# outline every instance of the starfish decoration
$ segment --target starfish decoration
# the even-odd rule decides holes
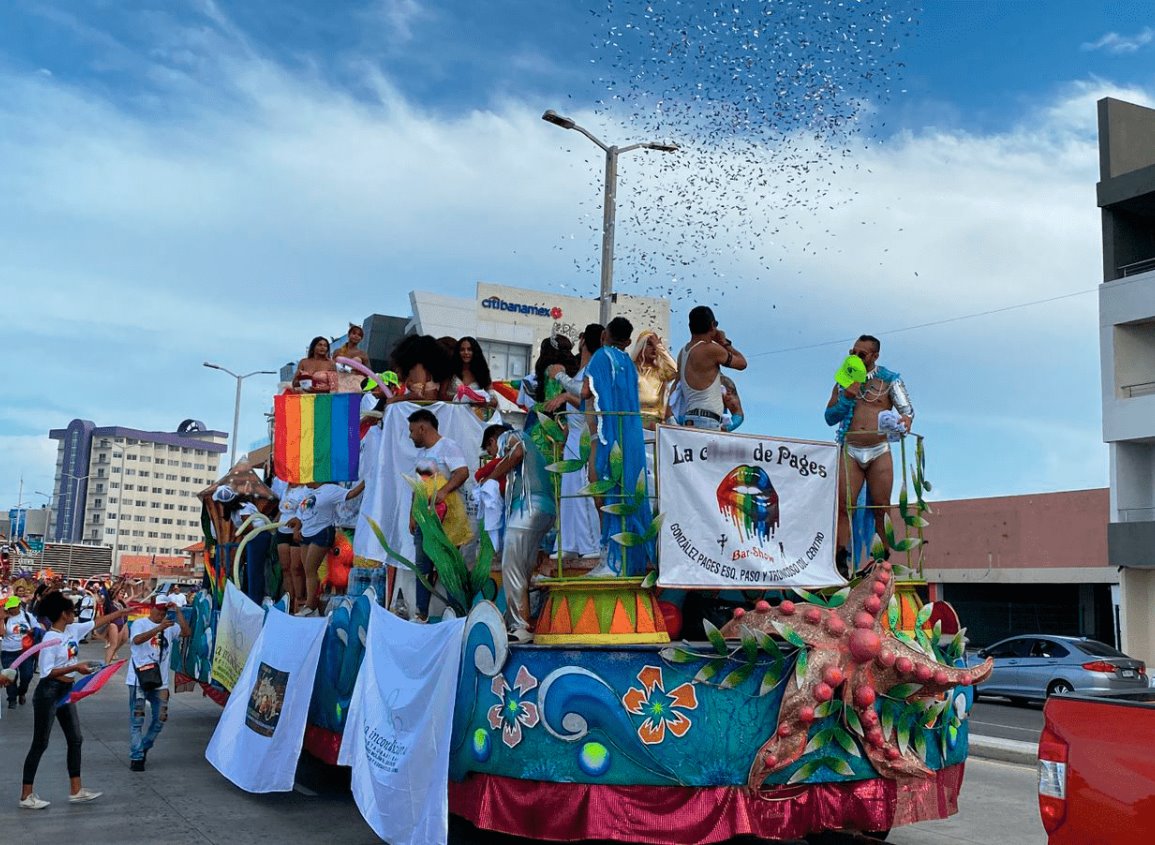
[[[868,759],[882,777],[927,776],[931,771],[909,747],[905,751],[885,738],[874,705],[877,697],[901,685],[917,685],[906,699],[937,698],[956,685],[969,686],[985,680],[994,665],[990,658],[980,666],[962,669],[943,664],[895,637],[883,623],[895,585],[890,562],[879,562],[852,589],[842,605],[834,609],[783,600],[776,608],[762,600],[752,612],[737,608],[734,618],[721,629],[724,636],[739,637],[743,628],[782,636],[807,651],[803,677],[796,672],[788,683],[781,705],[777,730],[756,755],[749,774],[750,787],[759,788],[767,776],[790,765],[804,753],[809,727],[816,717],[815,708],[839,694],[846,708],[857,713],[863,728],[862,745]]]

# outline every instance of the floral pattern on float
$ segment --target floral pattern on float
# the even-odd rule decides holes
[[[725,641],[715,629],[721,649],[684,644],[668,647],[642,645],[569,648],[509,645],[499,611],[485,603],[469,614],[456,706],[450,777],[459,780],[473,772],[530,780],[628,785],[745,786],[766,743],[778,735],[784,700],[806,649],[784,644],[765,649]],[[855,781],[881,777],[859,736],[843,728],[847,716],[835,704],[813,718],[798,757],[765,776],[764,785]],[[879,697],[872,712],[895,733],[901,730],[907,746],[930,772],[965,761],[967,750],[966,712],[972,699],[970,688],[955,687],[937,714],[902,700],[901,704]]]

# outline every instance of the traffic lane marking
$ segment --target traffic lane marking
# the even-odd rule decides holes
[[[1042,728],[1026,728],[1017,726],[1007,725],[1000,723],[987,722],[970,719],[969,724],[973,726],[980,725],[986,727],[996,728],[1004,730],[1020,731],[1036,737],[1041,733]]]

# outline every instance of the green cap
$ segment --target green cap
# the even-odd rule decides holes
[[[385,371],[387,372],[377,374],[377,380],[367,377],[365,386],[362,392],[370,392],[378,386],[378,380],[385,385],[395,387],[400,387],[400,381],[398,375],[392,371]]]
[[[4,609],[8,610],[20,607],[20,599],[16,596],[11,596],[5,601],[4,605]]]
[[[867,379],[867,373],[865,365],[861,358],[855,355],[848,355],[835,374],[835,382],[844,389],[855,383],[865,383]]]

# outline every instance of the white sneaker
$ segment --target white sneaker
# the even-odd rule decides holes
[[[34,793],[19,802],[19,806],[24,809],[37,810],[43,809],[49,806],[50,802],[43,800]]]
[[[528,630],[524,628],[518,628],[509,633],[509,639],[514,642],[521,644],[527,644],[532,643],[534,638],[532,633]]]
[[[293,616],[300,617],[311,617],[317,615],[317,611],[312,608],[307,607],[303,609],[296,612]]]
[[[78,792],[69,795],[69,801],[73,803],[78,803],[91,801],[99,798],[103,793],[91,790],[82,787]]]
[[[616,572],[610,568],[607,562],[603,558],[599,564],[585,574],[585,577],[597,578],[612,577],[616,577],[620,576],[620,572]]]

